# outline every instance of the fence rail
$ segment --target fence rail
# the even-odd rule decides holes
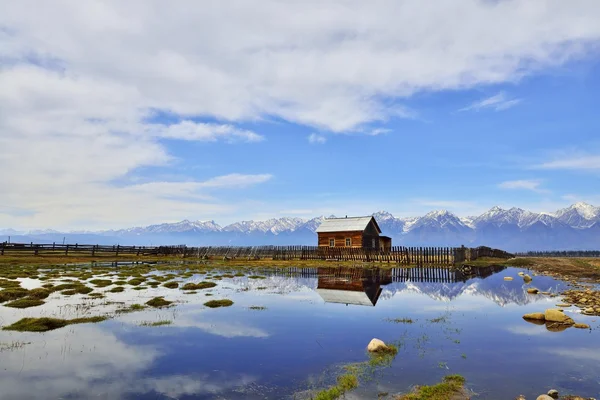
[[[448,265],[470,261],[483,257],[510,258],[514,256],[504,251],[487,247],[470,248],[462,247],[416,247],[394,246],[389,249],[377,249],[342,247],[292,246],[216,246],[197,247],[177,246],[125,246],[115,245],[111,246],[82,244],[41,244],[7,243],[0,243],[0,256],[9,255],[44,255],[117,256],[124,255],[147,256],[169,256],[187,258],[216,259],[238,259],[257,260],[261,259],[282,260],[327,260],[394,263],[408,265],[420,265],[427,264]]]

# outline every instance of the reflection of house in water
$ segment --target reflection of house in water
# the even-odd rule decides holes
[[[381,286],[392,282],[392,277],[391,270],[381,270],[377,268],[370,269],[358,268],[318,268],[318,283],[316,291],[322,297],[325,302],[371,306],[375,305],[382,291]]]

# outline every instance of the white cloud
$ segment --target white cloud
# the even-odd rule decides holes
[[[250,142],[258,142],[264,140],[264,137],[252,131],[240,129],[228,124],[200,123],[186,120],[173,125],[160,125],[156,124],[147,126],[147,132],[152,136],[161,138],[187,140],[206,141],[216,141],[219,139],[224,139],[229,142],[239,141]]]
[[[506,110],[515,106],[521,102],[521,99],[512,99],[507,96],[504,92],[500,92],[500,93],[473,103],[468,106],[463,108],[459,110],[461,112],[473,110],[478,111],[482,109],[492,109],[496,111],[501,111]]]
[[[201,187],[214,188],[240,188],[262,183],[266,182],[272,178],[271,174],[246,175],[242,174],[231,174],[229,175],[221,176],[205,181],[200,184]]]
[[[536,168],[545,169],[552,169],[575,170],[600,170],[600,156],[594,155],[568,155],[568,156],[539,164]]]
[[[309,143],[314,144],[324,144],[327,140],[327,138],[325,136],[319,135],[315,133],[313,133],[309,135],[308,138]]]
[[[498,184],[498,187],[502,189],[515,190],[527,190],[536,192],[540,193],[544,192],[548,192],[548,191],[540,187],[542,183],[540,180],[513,180],[511,181],[505,181]]]

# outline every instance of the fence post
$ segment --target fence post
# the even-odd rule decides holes
[[[119,255],[120,245],[117,245],[116,250],[116,256],[118,256]]]
[[[65,250],[65,255],[68,255],[69,245],[70,244],[67,244]]]
[[[5,250],[6,242],[2,242],[2,246],[0,251],[0,255],[2,255],[3,257]]]

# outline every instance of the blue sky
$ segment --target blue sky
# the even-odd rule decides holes
[[[478,214],[496,205],[550,212],[580,200],[599,205],[600,123],[598,104],[600,89],[600,3],[593,1],[574,1],[578,5],[556,2],[474,1],[439,1],[433,9],[418,1],[340,2],[251,2],[180,3],[167,9],[159,2],[61,2],[51,7],[43,2],[0,2],[6,11],[0,20],[0,146],[0,168],[9,173],[0,196],[0,228],[105,229],[188,219],[213,220],[223,224],[243,219],[262,219],[285,216],[361,215],[384,209],[398,216],[419,215],[435,209],[447,209],[463,216]]]

